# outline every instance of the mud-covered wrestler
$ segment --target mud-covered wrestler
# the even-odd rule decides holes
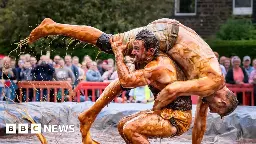
[[[126,49],[126,45],[122,45],[122,39],[117,40],[113,40],[112,47],[115,54],[118,75],[124,84],[125,87],[134,88],[145,85],[149,85],[151,90],[155,96],[164,88],[169,84],[178,81],[182,81],[186,80],[185,76],[179,67],[177,67],[173,61],[165,54],[159,51],[159,42],[153,33],[147,30],[141,30],[136,36],[135,40],[132,45],[133,45],[132,55],[135,56],[135,63],[137,64],[136,71],[130,72],[124,62],[124,56],[122,51]],[[127,143],[140,144],[144,144],[149,143],[147,137],[159,137],[161,138],[166,137],[177,136],[182,134],[188,130],[190,126],[192,118],[191,110],[192,108],[192,104],[190,96],[186,96],[184,97],[180,97],[175,100],[160,110],[152,111],[146,111],[140,112],[124,118],[119,122],[118,128],[119,132],[123,138]]]
[[[153,110],[160,111],[180,96],[189,95],[198,95],[199,97],[193,133],[193,143],[200,143],[202,139],[205,130],[207,111],[209,106],[211,112],[215,112],[223,116],[227,115],[235,109],[237,105],[237,100],[235,96],[225,85],[225,81],[220,70],[219,64],[211,49],[194,31],[175,20],[167,19],[161,19],[155,21],[144,27],[138,28],[121,34],[123,45],[130,41],[130,43],[122,52],[125,55],[130,55],[133,48],[135,37],[142,29],[146,29],[154,33],[159,42],[159,53],[165,53],[174,61],[175,61],[182,70],[187,80],[183,81],[179,80],[173,82],[167,85],[158,95]],[[113,53],[111,48],[110,39],[117,37],[117,35],[108,35],[97,29],[89,26],[85,26],[71,25],[56,23],[50,19],[45,19],[37,28],[32,31],[29,38],[30,43],[41,37],[49,35],[63,35],[71,37],[96,45],[102,50],[109,53]],[[128,80],[137,79],[132,75],[126,75],[126,77],[119,77],[119,80],[114,81],[108,86],[94,105],[89,110],[85,111],[78,116],[81,123],[81,130],[84,143],[91,141],[89,130],[98,113],[110,102],[123,91],[122,87],[130,87]],[[114,52],[116,56],[121,52]],[[117,59],[118,64],[120,60]]]

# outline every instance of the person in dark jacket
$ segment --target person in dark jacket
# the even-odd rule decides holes
[[[248,83],[248,77],[247,73],[243,67],[240,67],[241,63],[241,59],[237,56],[234,56],[231,61],[233,66],[233,68],[229,69],[225,78],[226,78],[226,83],[233,84],[237,84],[242,85],[240,84]],[[237,98],[240,104],[242,103],[242,93],[237,93]]]
[[[33,68],[31,72],[33,77],[32,79],[35,81],[52,81],[53,79],[53,75],[55,71],[55,70],[51,65],[47,64],[47,56],[42,56],[41,59],[40,64],[38,65],[34,68]]]
[[[76,86],[78,84],[79,72],[78,68],[74,65],[72,63],[72,59],[70,55],[66,55],[65,58],[65,63],[66,67],[70,69],[73,73],[74,74],[76,79],[75,80],[74,86]]]
[[[239,57],[236,56],[232,58],[232,62],[233,68],[229,69],[226,76],[226,83],[233,84],[241,84],[248,83],[248,77],[247,73],[243,67],[240,67],[241,63],[241,61]]]
[[[39,65],[38,65],[34,68],[33,68],[31,72],[32,74],[32,80],[37,81],[52,81],[53,79],[53,75],[55,71],[55,70],[52,66],[47,63],[48,61],[48,57],[44,55],[42,56],[41,56]],[[40,90],[37,90],[36,99],[36,101],[40,101]],[[47,91],[45,88],[43,91],[43,99],[46,99],[47,101]]]

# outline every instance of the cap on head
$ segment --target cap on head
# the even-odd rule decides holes
[[[251,60],[250,56],[244,56],[243,59],[243,61],[247,61],[247,60],[251,61]]]

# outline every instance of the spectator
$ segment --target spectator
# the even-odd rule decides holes
[[[141,87],[137,87],[133,89],[132,88],[129,94],[130,98],[129,102],[130,100],[130,102],[141,103],[149,103],[154,101],[154,97],[148,86],[139,86]]]
[[[25,55],[20,55],[19,60],[25,61],[26,57],[25,59]]]
[[[72,64],[72,60],[70,55],[66,55],[65,58],[65,64],[67,68],[71,69],[71,70],[75,76],[76,80],[75,78],[75,82],[74,85],[76,86],[78,83],[79,72],[77,67],[76,66]]]
[[[94,82],[98,82],[102,81],[101,75],[98,70],[97,67],[97,63],[96,62],[92,62],[92,64],[89,70],[87,71],[86,76],[86,80],[89,81]]]
[[[11,58],[11,68],[16,68],[16,62],[15,58]]]
[[[250,74],[249,79],[249,83],[252,84],[256,84],[256,59],[253,60],[253,65],[254,69]]]
[[[111,80],[110,79],[111,76],[115,70],[114,67],[110,66],[112,65],[107,65],[106,69],[107,67],[107,71],[104,72],[102,76],[102,80],[105,81]]]
[[[219,62],[221,65],[224,65],[226,57],[225,56],[221,56]]]
[[[101,60],[97,60],[97,67],[99,71],[101,74],[102,76],[104,72],[105,72],[102,67],[103,61]]]
[[[133,71],[135,70],[135,65],[132,63],[134,63],[134,59],[128,56],[125,56],[124,60],[125,60],[126,65],[131,73]]]
[[[31,55],[29,54],[25,54],[24,57],[24,63],[26,61],[30,61]]]
[[[79,58],[76,56],[75,55],[72,59],[72,63],[76,66],[80,65],[79,64]]]
[[[21,80],[20,77],[21,70],[24,68],[25,61],[21,60],[19,60],[18,63],[18,67],[16,68],[17,76],[17,80],[20,81]]]
[[[71,80],[71,85],[73,85],[75,81],[75,77],[73,73],[69,68],[65,67],[65,64],[63,59],[61,59],[57,62],[59,63],[59,68],[57,68],[55,69],[54,78],[56,81],[67,81],[68,78],[72,79]]]
[[[113,81],[117,79],[118,79],[118,75],[117,70],[115,70],[110,77],[108,81],[109,82]]]
[[[31,67],[34,68],[38,65],[36,65],[37,63],[37,61],[35,57],[31,57],[30,59]]]
[[[223,75],[225,77],[227,72],[226,71],[225,67],[221,64],[220,63],[220,67]],[[218,60],[219,60],[219,54],[216,52],[214,52],[215,55]]]
[[[105,59],[102,63],[101,68],[102,66],[102,75],[105,74],[103,73],[109,69],[108,61],[106,60]]]
[[[79,58],[76,56],[74,56],[72,60],[73,65],[75,65],[78,69],[79,75],[78,79],[80,80],[78,81],[84,80],[85,76],[84,70],[81,68],[81,64],[79,62]]]
[[[28,61],[26,61],[22,69],[21,68],[20,77],[20,81],[30,81],[32,80],[32,76],[31,72],[32,70],[31,63]],[[23,93],[23,101],[26,101],[27,94],[26,89],[22,89]],[[29,89],[29,99],[32,100],[33,92],[33,90],[31,89]],[[19,93],[18,91],[17,93]]]
[[[49,60],[48,56],[44,55],[42,56],[41,56],[40,60],[39,65],[38,65],[34,68],[33,68],[31,72],[32,74],[32,80],[39,81],[52,81],[53,79],[53,75],[55,71],[55,70],[52,66],[47,63]],[[40,101],[40,90],[37,90],[36,96],[36,100],[39,101]],[[47,101],[47,91],[45,88],[43,91],[43,99],[46,99]]]
[[[91,66],[93,61],[87,61],[86,64],[88,70]]]
[[[78,68],[74,65],[72,63],[71,56],[70,55],[66,55],[65,58],[65,63],[66,67],[70,69],[73,73],[74,74],[76,79],[75,80],[74,86],[75,84],[75,87],[78,83],[79,73]]]
[[[256,59],[253,60],[253,65],[254,69],[251,73],[249,79],[249,83],[254,85],[254,103],[256,103]]]
[[[230,84],[241,84],[248,83],[248,76],[244,68],[239,66],[241,65],[241,59],[237,56],[234,56],[232,60],[232,62],[233,68],[228,71],[226,77],[226,82]]]
[[[55,71],[53,67],[47,63],[48,61],[48,57],[44,55],[42,56],[41,56],[40,60],[40,64],[38,65],[34,68],[33,68],[31,72],[33,77],[33,80],[38,81],[52,81],[53,79],[53,75]]]
[[[88,70],[87,67],[86,62],[82,62],[81,68],[83,69],[84,73],[84,80],[86,80],[86,74]]]
[[[20,76],[20,80],[23,81],[31,81],[32,80],[32,76],[31,72],[32,70],[31,63],[28,61],[26,61],[23,68],[21,69]]]
[[[108,61],[108,65],[111,65],[109,66],[114,67],[115,64],[113,59],[111,58],[110,58],[106,61]]]
[[[232,62],[233,68],[228,71],[226,77],[226,83],[233,84],[241,84],[248,83],[248,77],[247,73],[243,67],[240,67],[241,63],[241,59],[237,56],[235,56],[232,58]],[[238,93],[237,96],[237,98],[240,104],[242,103],[242,93]]]
[[[53,62],[54,68],[59,68],[59,64],[58,63],[61,58],[59,55],[55,55],[54,58]]]
[[[225,69],[227,73],[228,71],[231,67],[230,63],[231,63],[229,58],[226,58],[224,62],[224,65],[222,65],[226,68]]]
[[[3,61],[3,66],[4,67],[0,68],[0,76],[1,82],[4,86],[4,92],[5,98],[3,98],[7,101],[15,101],[16,95],[15,89],[17,88],[16,84],[17,80],[17,72],[15,68],[11,68],[10,62],[11,64],[11,59],[8,57],[4,57]]]
[[[90,56],[86,55],[83,60],[83,62],[85,62],[87,66],[87,69],[89,69],[91,65],[92,61]]]
[[[92,82],[102,82],[101,74],[100,73],[97,68],[97,64],[96,62],[92,62],[92,64],[89,70],[87,71],[86,76],[86,80]],[[88,90],[88,96],[91,100],[92,98],[92,91],[90,90]],[[97,96],[96,100],[99,96],[99,90],[97,90],[96,89],[95,94]]]
[[[251,65],[251,58],[248,56],[244,56],[243,61],[243,67],[247,73],[248,76],[250,76],[250,73],[253,71],[253,67]]]
[[[89,63],[87,62],[92,62],[91,57],[89,55],[85,55],[87,56],[84,56],[83,62]]]

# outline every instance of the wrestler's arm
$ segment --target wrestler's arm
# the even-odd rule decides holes
[[[204,96],[208,96],[214,93],[222,83],[224,83],[224,80],[220,79],[221,80],[217,80],[217,77],[214,81],[212,78],[206,77],[201,77],[203,78],[195,79],[196,80],[178,81],[174,82],[165,87],[158,95],[156,100],[155,101],[153,110],[158,110],[162,108],[170,103],[178,97],[180,96],[184,96],[197,95],[201,97]]]
[[[198,102],[196,112],[194,123],[194,126],[192,132],[192,144],[201,144],[202,139],[206,129],[206,121],[208,109],[208,104],[203,103],[201,99],[199,99]]]
[[[151,76],[151,72],[154,71],[154,70],[156,66],[154,63],[156,63],[156,61],[152,61],[146,66],[147,68],[130,72],[124,62],[124,57],[123,50],[125,50],[127,46],[122,43],[121,38],[117,38],[111,41],[111,46],[115,55],[115,58],[117,67],[117,71],[120,83],[122,87],[129,88],[135,88],[135,87],[147,85],[149,83],[149,79],[147,79]]]
[[[134,88],[139,86],[143,86],[148,84],[147,79],[145,76],[146,73],[145,69],[138,70],[131,72],[128,69],[124,62],[124,57],[122,52],[120,51],[116,52],[115,51],[115,56],[117,68],[117,71],[120,82],[122,86],[122,87],[129,88]]]

